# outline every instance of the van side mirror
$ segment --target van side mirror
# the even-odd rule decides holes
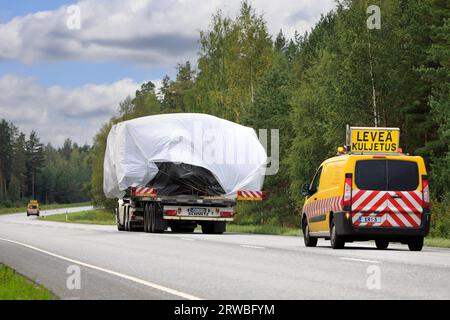
[[[306,183],[304,185],[303,183],[302,190],[302,195],[305,196],[309,196],[310,194],[309,185],[310,184]]]

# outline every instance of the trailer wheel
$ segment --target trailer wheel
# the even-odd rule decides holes
[[[118,231],[123,231],[125,230],[124,225],[120,224],[119,215],[119,210],[117,206],[114,210],[115,215],[116,219],[116,224]]]
[[[131,223],[128,210],[127,211],[127,212],[125,216],[124,227],[125,225],[125,231],[131,232],[132,230],[132,223]]]
[[[144,205],[144,211],[143,218],[144,232],[149,233],[149,226],[148,222],[149,218],[148,207],[148,203],[147,203],[145,204]]]
[[[144,207],[144,231],[147,233],[153,233],[155,232],[155,228],[154,207],[152,204],[148,203],[146,203]]]
[[[116,216],[116,222],[118,231],[125,231],[125,226],[124,224],[120,224],[120,222],[118,216]]]
[[[156,205],[150,203],[145,205],[144,210],[144,231],[148,233],[160,233],[164,231],[164,230],[158,228],[158,225],[161,225],[161,223],[158,223],[157,219],[162,219],[158,217],[158,209]]]
[[[156,231],[156,212],[155,207],[156,206],[152,205],[150,207],[150,217],[149,221],[150,227],[149,225],[150,232],[155,233]]]

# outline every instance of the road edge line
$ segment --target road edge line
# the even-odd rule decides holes
[[[95,270],[104,272],[133,282],[149,287],[156,289],[163,292],[183,298],[189,300],[203,300],[203,299],[186,293],[147,281],[111,270],[93,265],[59,255],[36,247],[27,244],[12,240],[3,238],[0,237],[0,241],[8,242],[28,248],[66,261]]]
[[[377,264],[381,264],[381,262],[379,261],[363,259],[358,258],[346,257],[339,257],[339,259],[344,260],[350,261],[363,262]]]

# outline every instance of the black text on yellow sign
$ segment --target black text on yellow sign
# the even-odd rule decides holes
[[[399,145],[399,130],[356,129],[352,128],[351,135],[351,151],[356,152],[397,152]]]

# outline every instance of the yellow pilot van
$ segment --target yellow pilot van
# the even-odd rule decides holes
[[[311,183],[303,185],[303,193],[306,197],[302,212],[302,227],[305,245],[309,247],[317,246],[318,238],[330,239],[333,249],[343,248],[346,242],[374,240],[377,248],[386,249],[390,242],[400,242],[407,245],[411,251],[421,251],[424,238],[429,233],[430,219],[429,189],[426,168],[422,157],[406,155],[398,148],[399,136],[399,128],[355,128],[348,128],[346,147],[338,148],[338,155],[323,162],[319,167]]]

